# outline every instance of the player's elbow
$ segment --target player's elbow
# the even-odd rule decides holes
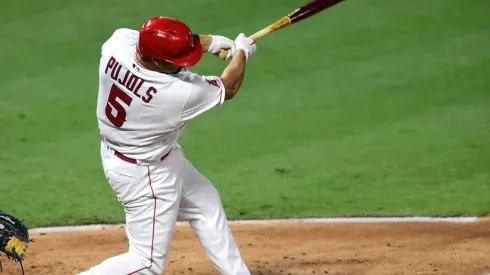
[[[243,72],[240,74],[227,73],[225,70],[225,72],[221,79],[223,84],[225,88],[225,100],[229,100],[233,98],[238,92],[240,89],[244,76]]]
[[[225,100],[229,100],[233,99],[233,97],[237,94],[239,89],[237,88],[228,88],[230,89],[226,89],[225,94]]]

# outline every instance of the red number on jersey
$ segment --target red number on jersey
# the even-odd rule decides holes
[[[112,85],[112,87],[108,98],[108,102],[106,106],[105,111],[107,117],[111,122],[114,126],[118,128],[122,126],[126,120],[126,111],[125,107],[116,99],[119,99],[129,107],[133,99],[125,93],[115,85]],[[117,112],[116,116],[113,115],[114,108]]]

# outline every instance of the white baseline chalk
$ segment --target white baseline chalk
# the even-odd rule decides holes
[[[341,223],[412,223],[416,222],[429,223],[469,223],[476,222],[480,219],[477,217],[337,217],[333,218],[312,218],[290,219],[278,219],[256,220],[230,220],[228,224],[235,225],[241,225],[246,224],[257,225],[280,224],[322,223],[326,224]],[[124,224],[110,225],[99,224],[97,225],[65,226],[57,227],[48,227],[34,228],[29,230],[30,233],[46,233],[65,232],[88,231],[124,228]],[[177,222],[177,226],[187,226],[188,222]]]

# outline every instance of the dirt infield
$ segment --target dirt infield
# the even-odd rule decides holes
[[[384,223],[362,224],[285,224],[263,225],[233,225],[232,229],[241,248],[242,253],[253,274],[275,275],[284,274],[367,274],[371,275],[396,274],[440,274],[463,275],[482,275],[490,272],[490,221],[484,221],[475,223]],[[36,234],[32,235],[36,242],[31,244],[25,258],[26,275],[75,274],[127,249],[127,240],[123,229],[108,229],[100,231],[94,231]],[[191,230],[187,227],[177,227],[165,274],[217,274]],[[20,274],[20,267],[3,257],[4,274]]]

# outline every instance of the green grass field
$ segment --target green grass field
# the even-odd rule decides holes
[[[198,118],[189,125],[181,140],[187,156],[219,189],[230,219],[310,216],[419,215],[474,215],[490,212],[490,15],[490,0],[439,0],[415,1],[393,0],[349,0],[319,15],[259,40],[257,54],[249,64],[245,84],[236,99]],[[304,0],[267,0],[268,7],[260,0],[238,1],[158,1],[150,0],[140,4],[127,0],[117,2],[88,0],[83,2],[54,0],[19,2],[7,0],[0,12],[0,82],[2,97],[0,103],[0,207],[25,219],[29,226],[123,222],[123,210],[103,177],[99,155],[99,140],[95,110],[97,91],[97,73],[100,47],[116,28],[125,27],[136,29],[149,17],[157,15],[175,16],[189,24],[194,31],[204,34],[221,34],[234,38],[239,32],[252,33],[303,4]],[[207,55],[194,71],[203,74],[220,74],[226,64]]]

